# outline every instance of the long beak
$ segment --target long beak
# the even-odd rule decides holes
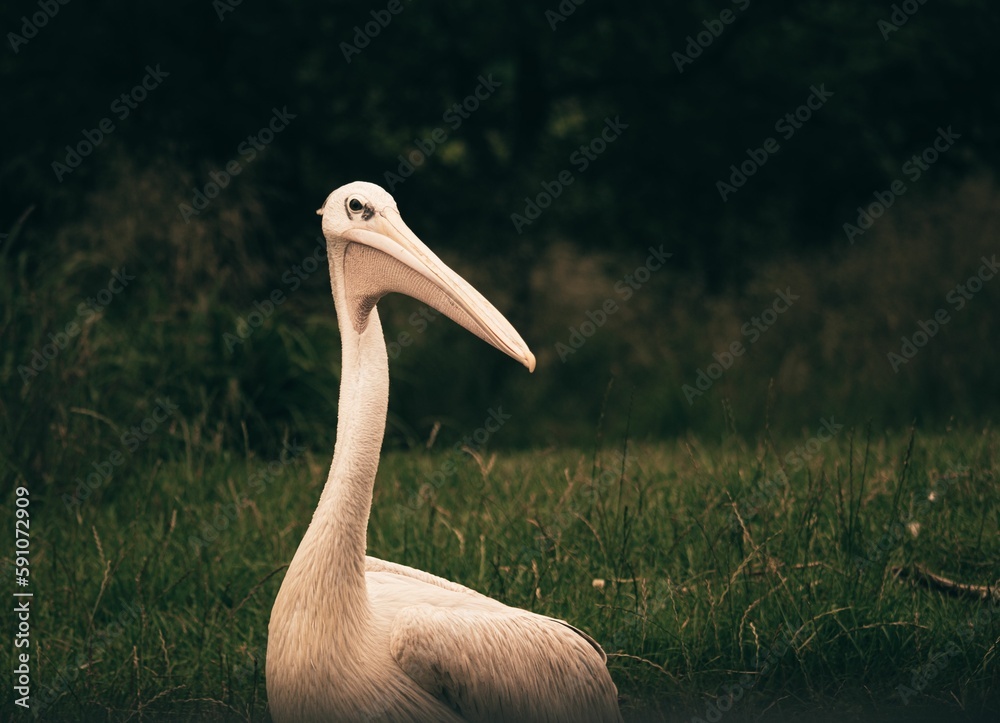
[[[416,274],[420,278],[400,281],[400,287],[391,289],[422,300],[506,354],[525,365],[530,373],[535,367],[535,357],[518,333],[502,314],[473,287],[444,263],[411,231],[394,208],[387,207],[376,213],[368,229],[352,228],[343,233],[344,238],[378,250],[395,259]]]

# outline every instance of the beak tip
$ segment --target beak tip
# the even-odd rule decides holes
[[[524,363],[530,373],[534,372],[536,365],[536,360],[534,355],[528,350]]]

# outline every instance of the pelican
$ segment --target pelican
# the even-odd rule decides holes
[[[319,211],[326,240],[335,308],[342,337],[342,367],[336,442],[331,469],[312,519],[286,573],[272,609],[266,663],[267,691],[272,718],[279,723],[306,721],[621,721],[615,686],[606,667],[606,655],[594,639],[566,622],[508,606],[463,586],[416,569],[366,556],[366,533],[388,406],[388,357],[376,303],[388,292],[404,293],[431,306],[533,371],[536,359],[515,329],[479,292],[442,262],[403,222],[392,196],[376,184],[355,181],[332,192]]]

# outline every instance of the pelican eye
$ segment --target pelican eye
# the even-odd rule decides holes
[[[351,198],[348,205],[350,210],[353,212],[361,212],[365,206],[356,198]]]

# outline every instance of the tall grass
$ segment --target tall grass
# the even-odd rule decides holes
[[[997,608],[981,600],[953,598],[898,578],[893,568],[920,564],[962,582],[993,586],[998,576],[1000,505],[996,434],[880,435],[845,429],[794,469],[782,461],[807,439],[705,442],[692,438],[579,453],[571,450],[492,454],[481,450],[390,453],[379,470],[369,534],[370,554],[439,573],[519,607],[573,621],[601,641],[630,716],[645,710],[680,711],[710,720],[712,708],[749,714],[773,706],[854,709],[941,705],[976,713],[996,707],[999,678],[994,661],[1000,625]],[[44,719],[119,719],[128,715],[261,720],[266,700],[262,671],[270,606],[315,505],[329,460],[328,454],[293,450],[272,458],[161,445],[158,460],[130,467],[72,509],[53,496],[32,489],[32,567],[35,701]],[[443,481],[437,474],[447,456],[457,472]],[[788,482],[768,486],[784,467]],[[11,503],[5,498],[0,514],[11,519]]]

